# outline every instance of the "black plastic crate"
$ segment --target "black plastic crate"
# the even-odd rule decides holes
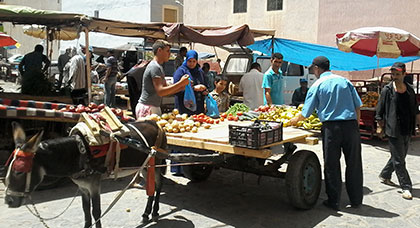
[[[283,123],[275,122],[280,125],[276,128],[274,128],[265,130],[261,130],[260,126],[251,125],[247,126],[229,125],[229,142],[231,145],[253,149],[258,149],[263,146],[281,141],[283,140]],[[270,122],[268,121],[257,121],[260,122]]]

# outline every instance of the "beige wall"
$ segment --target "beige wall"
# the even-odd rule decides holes
[[[34,46],[41,43],[44,44],[46,42],[41,39],[31,37],[23,33],[22,25],[13,25],[10,23],[3,23],[4,27],[4,32],[10,35],[22,45],[19,49],[8,50],[8,55],[9,57],[15,54],[25,54],[34,50]],[[30,0],[5,0],[3,4],[8,4],[28,6],[33,8],[47,10],[52,10],[61,11],[61,5],[62,0],[36,0],[38,1]],[[57,59],[59,54],[58,51],[59,42],[54,40],[53,45],[53,55],[52,60]]]
[[[221,26],[247,24],[252,28],[259,29],[275,29],[277,37],[299,40],[309,42],[316,42],[317,36],[317,31],[318,19],[317,15],[318,9],[318,0],[302,0],[284,1],[283,10],[279,11],[267,11],[267,0],[247,0],[247,13],[237,13],[233,14],[233,0],[184,0],[184,23],[192,25],[217,25]],[[207,51],[212,51],[212,48],[201,48],[202,45],[196,45],[200,50]],[[204,9],[206,10],[197,11],[197,9]],[[224,58],[225,54],[219,54]]]

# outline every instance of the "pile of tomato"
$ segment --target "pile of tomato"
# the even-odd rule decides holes
[[[58,111],[63,112],[81,113],[85,112],[86,113],[97,113],[99,112],[107,106],[104,104],[100,104],[98,105],[92,102],[87,106],[80,104],[76,106],[70,105],[64,108],[62,108]],[[118,108],[110,108],[111,110],[120,120],[128,122],[134,120],[134,118],[127,116],[125,116],[122,110]]]

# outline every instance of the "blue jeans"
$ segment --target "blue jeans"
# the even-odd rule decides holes
[[[114,107],[115,105],[115,95],[116,91],[115,86],[116,86],[117,78],[116,76],[112,77],[109,77],[105,84],[104,83],[105,92],[104,96],[105,104],[110,107]]]
[[[391,157],[383,169],[380,175],[383,178],[387,179],[391,179],[392,172],[395,171],[401,188],[404,190],[412,190],[412,183],[410,177],[406,168],[406,164],[405,160],[407,153],[411,137],[410,135],[405,135],[407,136],[389,137],[389,146],[391,154]]]

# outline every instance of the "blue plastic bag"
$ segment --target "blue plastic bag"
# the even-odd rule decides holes
[[[193,88],[192,89],[191,80],[188,85],[185,87],[184,96],[184,104],[185,108],[186,108],[192,111],[196,111],[197,105],[196,106],[196,101]]]
[[[209,94],[208,94],[206,98],[206,103],[207,111],[206,115],[211,117],[214,118],[218,118],[219,116],[219,112],[217,103],[215,99]]]

